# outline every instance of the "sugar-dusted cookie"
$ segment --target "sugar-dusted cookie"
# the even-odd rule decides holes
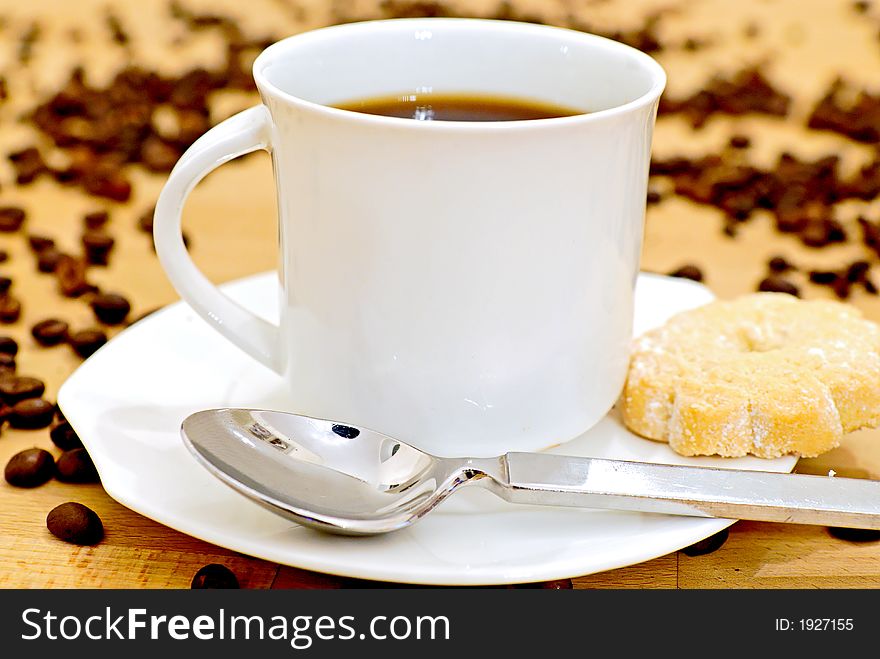
[[[685,455],[755,456],[770,458],[788,454],[812,457],[838,446],[843,434],[860,428],[876,426],[880,420],[880,326],[865,319],[856,307],[835,301],[804,301],[785,294],[755,293],[730,301],[718,301],[676,315],[664,325],[635,339],[626,385],[619,404],[625,424],[636,433],[655,440],[667,441],[676,452]]]

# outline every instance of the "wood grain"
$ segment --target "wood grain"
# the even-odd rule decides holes
[[[779,0],[775,2],[711,0],[520,0],[515,7],[557,23],[574,13],[602,29],[635,27],[652,11],[667,9],[658,32],[670,44],[694,36],[709,44],[696,54],[675,47],[656,55],[669,73],[669,94],[680,95],[696,89],[715,71],[732,71],[751,63],[765,62],[768,77],[795,99],[792,115],[785,119],[719,117],[697,132],[676,117],[659,120],[654,149],[659,156],[717,152],[734,132],[753,137],[749,158],[765,166],[786,149],[806,158],[838,153],[849,169],[873,156],[872,149],[832,134],[809,132],[803,129],[806,113],[834,76],[842,73],[858,84],[876,84],[880,71],[879,14],[857,15],[849,1]],[[187,588],[195,571],[213,561],[230,565],[244,587],[319,588],[374,586],[252,559],[183,535],[134,513],[110,499],[99,486],[75,486],[52,482],[34,490],[20,490],[0,482],[0,587]],[[166,4],[124,0],[35,0],[25,3],[0,0],[0,74],[7,78],[10,95],[0,106],[0,155],[31,143],[35,136],[19,116],[63,81],[73,65],[82,63],[94,81],[105,80],[128,61],[170,73],[218,63],[221,51],[209,30],[194,36],[170,18]],[[92,269],[99,285],[131,296],[136,315],[176,299],[156,260],[148,237],[134,229],[137,217],[154,203],[164,177],[134,170],[135,196],[128,204],[106,203],[43,180],[29,186],[15,186],[5,157],[0,164],[0,205],[22,204],[30,214],[23,234],[0,236],[0,247],[11,254],[0,273],[15,278],[14,293],[25,302],[21,321],[0,329],[20,341],[19,371],[46,379],[50,399],[79,362],[67,347],[39,348],[29,335],[29,326],[48,316],[64,317],[75,329],[95,324],[85,304],[57,296],[53,279],[36,273],[24,233],[45,233],[72,251],[77,245],[82,213],[99,208],[110,209],[117,245],[109,267]],[[855,544],[834,538],[823,528],[739,522],[732,527],[728,542],[716,552],[695,558],[676,553],[626,568],[573,579],[576,588],[835,588],[880,587],[880,543]],[[664,273],[689,261],[701,267],[713,292],[725,298],[754,290],[769,257],[779,253],[807,268],[838,267],[851,259],[869,257],[858,241],[814,251],[774,231],[769,216],[761,213],[744,225],[736,240],[723,236],[719,212],[672,196],[648,210],[643,268]],[[257,155],[213,173],[194,193],[185,212],[185,228],[193,239],[193,258],[216,283],[275,267],[275,196],[268,157]],[[338,21],[379,16],[376,1],[322,2],[318,0],[185,0],[183,6],[238,17],[243,30],[251,36],[280,36]],[[866,430],[848,437],[839,449],[797,465],[802,472],[880,477],[879,432]],[[82,548],[61,543],[47,532],[44,519],[53,506],[72,499],[92,507],[104,521],[107,538],[97,546]],[[21,449],[37,445],[57,452],[46,431],[4,431],[0,443],[0,465]],[[30,65],[21,68],[14,59],[19,35],[36,20],[42,28]],[[217,120],[258,101],[254,95],[222,93],[211,108]],[[131,35],[129,46],[113,45],[104,18],[110,6]],[[498,9],[496,0],[462,0],[446,3],[460,12],[485,16]],[[880,321],[880,298],[858,293],[851,301]],[[877,201],[840,209],[849,231],[858,212],[877,212]],[[808,297],[828,297],[830,293],[798,279]],[[747,37],[750,24],[758,27],[758,37]]]

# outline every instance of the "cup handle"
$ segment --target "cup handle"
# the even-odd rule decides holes
[[[208,280],[192,261],[183,242],[181,227],[181,215],[187,197],[197,183],[213,170],[228,161],[259,149],[270,150],[271,121],[266,108],[260,105],[243,111],[223,121],[196,140],[182,156],[172,171],[157,201],[154,219],[154,241],[158,258],[169,279],[182,298],[204,319],[228,340],[266,366],[280,374],[282,367],[279,351],[279,328],[257,316],[230,299]]]

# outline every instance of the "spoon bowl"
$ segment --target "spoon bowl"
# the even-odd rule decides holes
[[[467,467],[460,462],[434,457],[400,441],[377,432],[332,421],[274,411],[242,409],[221,409],[194,413],[182,423],[182,436],[185,444],[200,463],[223,482],[273,511],[304,525],[341,534],[360,535],[388,532],[406,526],[425,514],[449,495],[461,482]]]

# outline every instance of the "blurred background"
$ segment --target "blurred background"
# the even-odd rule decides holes
[[[0,0],[0,276],[12,280],[0,299],[0,331],[20,342],[19,364],[45,381],[48,399],[82,358],[73,351],[43,348],[30,337],[32,324],[53,315],[80,329],[96,326],[110,337],[125,325],[100,323],[84,297],[71,294],[70,286],[93,286],[125,296],[132,308],[126,323],[177,298],[156,262],[150,238],[151,210],[168,172],[184,149],[209,126],[259,101],[249,70],[254,56],[269,43],[302,30],[357,20],[419,16],[471,16],[546,23],[606,35],[652,54],[669,75],[656,132],[642,265],[645,270],[701,280],[722,298],[762,289],[783,291],[803,297],[844,299],[880,322],[880,203],[880,7],[868,0],[248,0],[31,0]],[[210,175],[191,197],[184,223],[194,258],[212,280],[222,282],[275,267],[275,195],[268,156],[261,152]],[[880,478],[877,432],[858,432],[838,450],[798,465],[800,471]],[[49,443],[40,434],[3,431],[0,462],[27,445]],[[29,541],[20,528],[32,523],[24,516],[9,523],[23,539],[0,549],[11,559]],[[100,506],[130,525],[142,519],[94,493]],[[50,257],[81,260],[83,271],[60,276]],[[53,567],[50,544],[45,546],[44,574],[56,573],[61,583],[74,583]],[[0,512],[25,505],[6,490],[0,491]],[[173,566],[158,565],[161,585],[177,584]],[[163,539],[165,531],[144,519],[142,532]]]

